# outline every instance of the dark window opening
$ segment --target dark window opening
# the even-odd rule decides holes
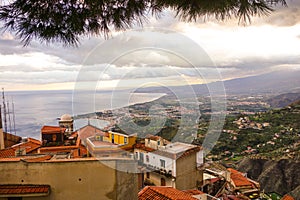
[[[165,160],[160,159],[160,164],[162,168],[165,168]]]
[[[166,186],[166,182],[164,178],[161,178],[161,186]]]
[[[11,200],[22,200],[22,197],[9,197],[6,199]]]

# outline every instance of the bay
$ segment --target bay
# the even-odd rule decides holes
[[[99,91],[95,92],[91,91],[59,91],[9,91],[5,93],[6,103],[8,100],[11,112],[12,110],[12,102],[14,102],[15,122],[16,134],[22,137],[32,137],[40,140],[40,131],[43,125],[58,125],[58,118],[67,113],[73,116],[123,107],[130,105],[152,101],[165,95],[161,93],[133,93],[128,90],[104,91]],[[106,126],[108,122],[101,120],[98,120],[80,119],[75,121],[75,130],[87,124],[89,120],[91,124],[99,126]],[[14,134],[13,121],[13,117],[11,113],[10,118],[7,115],[7,127],[8,131]]]

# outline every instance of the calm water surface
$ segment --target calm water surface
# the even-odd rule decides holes
[[[122,107],[138,103],[152,101],[164,95],[165,94],[153,93],[130,93],[130,91],[122,90],[124,91],[116,91],[86,92],[79,92],[73,93],[73,91],[29,91],[9,92],[5,92],[6,100],[11,102],[14,101],[16,134],[23,137],[32,137],[40,139],[40,130],[43,125],[57,125],[58,121],[57,118],[66,113],[73,115],[91,113],[98,111]],[[87,123],[87,119],[76,120],[75,124],[76,128],[82,127]],[[108,123],[104,121],[91,121],[92,125],[94,123],[104,126]],[[11,120],[12,122],[12,115]]]

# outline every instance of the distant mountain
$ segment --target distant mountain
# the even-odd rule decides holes
[[[282,108],[291,104],[294,103],[296,104],[296,101],[300,101],[300,93],[284,93],[286,94],[281,94],[271,98],[267,100],[267,103],[269,103],[271,107],[276,108]]]
[[[234,79],[225,81],[223,83],[227,94],[245,94],[274,93],[276,94],[300,91],[300,70],[284,70],[280,71],[277,71],[260,75]],[[194,92],[198,95],[203,95],[210,94],[207,85],[203,84],[196,84],[198,85],[184,86],[156,87],[141,88],[136,91],[141,92],[158,92],[170,94],[172,93],[189,94],[192,88]],[[210,83],[208,86],[216,89],[217,84],[221,84],[218,82],[216,83]]]
[[[273,93],[286,93],[298,90],[299,92],[300,86],[300,70],[283,70],[281,71],[277,71],[265,74],[259,75],[225,81],[224,83],[227,93],[266,93],[264,92]]]

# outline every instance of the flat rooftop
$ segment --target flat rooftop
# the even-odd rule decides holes
[[[164,147],[159,149],[159,150],[167,152],[172,154],[176,154],[181,153],[193,148],[198,147],[195,145],[189,144],[178,142],[173,143],[169,144]]]
[[[175,142],[159,148],[158,150],[151,152],[152,153],[163,156],[168,157],[173,159],[177,159],[190,154],[194,152],[197,152],[201,150],[201,147],[195,145],[178,142]]]
[[[95,141],[91,141],[94,146],[97,147],[118,147],[118,145],[116,144],[105,141],[101,141],[93,140]]]

